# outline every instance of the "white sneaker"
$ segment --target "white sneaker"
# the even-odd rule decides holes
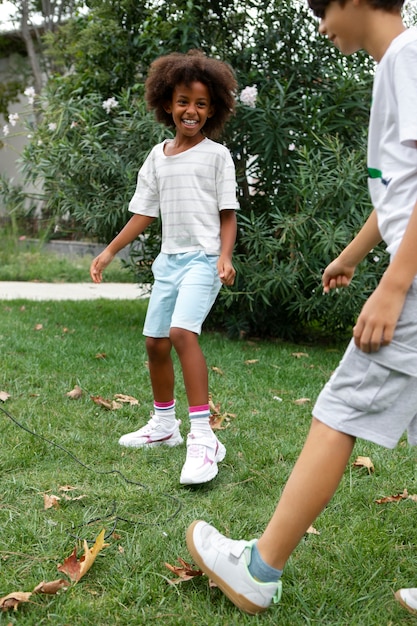
[[[204,483],[210,481],[217,475],[218,471],[217,463],[224,459],[226,452],[225,446],[219,441],[215,435],[203,436],[198,437],[190,432],[187,437],[187,453],[186,460],[182,469],[180,479],[180,484],[191,485]]]
[[[270,605],[272,601],[279,602],[281,596],[282,584],[280,580],[272,583],[259,582],[252,577],[248,569],[252,546],[256,541],[233,540],[225,537],[212,526],[203,521],[194,521],[188,528],[186,537],[188,549],[197,565],[223,592],[238,608],[252,615],[265,611]]]
[[[411,613],[417,615],[417,588],[404,588],[395,592],[395,597],[398,602]]]
[[[171,447],[179,445],[184,441],[179,430],[180,420],[176,420],[172,430],[167,430],[160,422],[156,415],[153,415],[147,424],[138,430],[124,435],[119,440],[119,444],[126,447],[152,447],[162,445],[166,445]]]

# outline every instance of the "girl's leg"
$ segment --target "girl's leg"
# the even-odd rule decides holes
[[[263,560],[274,568],[282,570],[289,557],[307,530],[331,499],[339,484],[353,449],[355,438],[349,435],[334,430],[313,417],[312,425],[304,446],[287,482],[272,518],[258,542],[257,547]]]
[[[172,345],[171,341],[168,337],[164,338],[160,338],[146,337],[146,348],[148,356],[148,360],[151,383],[155,402],[164,403],[172,401],[174,397],[174,370],[171,355],[171,349]]]
[[[208,374],[206,361],[199,344],[198,337],[196,333],[180,328],[171,328],[170,335],[170,341],[174,347],[178,355],[181,365],[186,393],[188,401],[190,407],[204,405],[208,405]]]

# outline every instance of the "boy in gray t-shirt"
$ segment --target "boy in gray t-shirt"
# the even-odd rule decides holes
[[[193,522],[187,532],[188,547],[197,564],[239,608],[251,614],[263,611],[280,596],[282,571],[288,559],[309,527],[331,499],[340,481],[352,452],[356,436],[393,448],[405,431],[412,446],[417,443],[417,93],[417,29],[405,29],[401,15],[403,0],[309,0],[310,7],[320,19],[319,31],[328,37],[342,53],[349,55],[363,48],[377,61],[369,130],[368,155],[369,188],[374,209],[358,235],[325,270],[322,279],[324,291],[348,286],[359,262],[383,239],[391,256],[391,261],[378,286],[363,306],[353,330],[353,338],[338,368],[322,391],[314,407],[312,425],[303,449],[287,483],[270,522],[258,541],[230,540],[204,521]],[[417,590],[400,590],[396,595],[397,599],[410,610],[417,610]]]

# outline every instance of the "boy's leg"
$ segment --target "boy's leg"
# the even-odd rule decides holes
[[[341,479],[353,449],[355,438],[330,428],[313,417],[311,428],[301,453],[285,486],[274,514],[257,544],[261,556],[270,565],[281,570],[291,554],[309,527],[328,503],[332,497]]]
[[[279,582],[263,582],[260,574],[251,567],[251,553],[255,544],[264,563],[277,570],[282,570],[288,558],[308,528],[330,500],[340,481],[354,446],[355,438],[334,430],[313,418],[312,425],[303,449],[286,485],[274,514],[261,538],[256,542],[238,541],[227,539],[211,526],[203,522],[194,522],[187,531],[187,545],[196,563],[239,608],[251,614],[266,610],[279,589]]]

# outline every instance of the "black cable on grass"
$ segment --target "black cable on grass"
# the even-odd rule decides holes
[[[128,479],[121,471],[115,469],[111,470],[98,470],[90,467],[81,461],[73,454],[61,445],[50,440],[44,436],[33,431],[21,423],[0,405],[0,410],[17,426],[29,434],[57,448],[73,459],[79,465],[95,474],[104,475],[118,475],[128,484],[139,487],[150,492],[150,487],[140,482]],[[175,503],[177,507],[175,511],[162,522],[142,522],[124,518],[116,515],[117,507],[116,501],[112,503],[112,511],[104,517],[94,518],[75,528],[83,528],[97,522],[113,518],[113,524],[111,530],[105,535],[105,539],[110,538],[116,528],[119,521],[134,525],[134,524],[153,526],[169,522],[178,515],[182,507],[182,503],[177,497],[163,492],[162,496],[171,500]],[[68,533],[75,539],[80,540],[81,536]]]

